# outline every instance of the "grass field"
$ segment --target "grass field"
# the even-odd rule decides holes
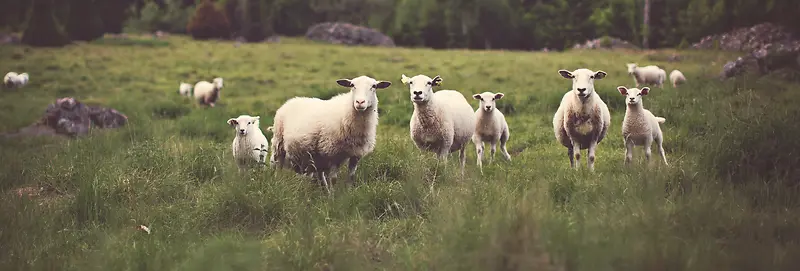
[[[359,48],[317,44],[290,38],[275,44],[245,44],[237,48],[231,42],[196,42],[176,35],[163,42],[98,42],[55,49],[0,46],[0,71],[29,72],[31,82],[25,88],[0,92],[0,131],[10,132],[34,122],[54,99],[70,95],[86,103],[108,105],[128,114],[130,125],[73,141],[44,138],[0,139],[0,266],[7,270],[609,270],[797,270],[800,266],[800,195],[796,187],[799,144],[797,122],[800,85],[772,75],[721,82],[712,78],[733,55],[719,52],[685,51],[681,62],[665,62],[672,52],[591,51],[556,53],[412,49]],[[378,93],[381,114],[376,151],[361,160],[355,187],[348,188],[340,181],[332,198],[308,179],[289,172],[237,172],[230,150],[233,133],[225,121],[240,114],[261,115],[261,129],[272,124],[272,115],[286,99],[296,96],[330,97],[345,90],[334,81],[363,75],[394,83]],[[510,122],[512,162],[506,163],[499,154],[481,175],[476,167],[474,146],[468,146],[467,177],[459,177],[454,153],[447,168],[437,167],[433,154],[416,150],[407,130],[413,108],[399,75],[442,75],[444,89],[456,89],[467,96],[489,90],[507,94],[498,104]],[[556,70],[584,68],[607,71],[608,77],[595,83],[597,91],[610,107],[613,119],[607,138],[598,146],[596,171],[570,169],[565,149],[553,138],[552,117],[563,94],[571,85]],[[662,125],[669,168],[656,161],[649,170],[644,164],[642,149],[636,149],[634,167],[625,170],[621,126],[625,106],[617,85],[634,86],[624,67],[627,61],[681,69],[690,82],[681,88],[654,89],[644,100],[645,107],[668,120]],[[203,109],[177,94],[178,83],[212,79],[218,75],[226,79],[221,100],[216,108]],[[17,188],[44,185],[51,191],[35,197],[17,196]],[[147,224],[152,234],[135,229]]]

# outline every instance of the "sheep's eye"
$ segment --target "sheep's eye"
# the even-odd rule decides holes
[[[377,87],[377,85],[375,84],[371,86],[373,87],[371,88],[376,89]]]
[[[426,85],[432,85],[432,82],[430,81],[426,83],[428,84]]]
[[[594,79],[596,77],[592,75],[591,77],[590,75],[590,79]]]
[[[252,123],[250,122],[246,123],[249,125]]]

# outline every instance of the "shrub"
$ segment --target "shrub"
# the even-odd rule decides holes
[[[225,39],[229,38],[231,33],[229,21],[224,12],[218,10],[210,0],[204,0],[197,8],[194,15],[187,26],[187,32],[195,39],[201,40],[210,39]]]
[[[265,8],[267,4],[262,0],[246,0],[244,5],[242,18],[244,18],[242,25],[242,36],[249,42],[258,42],[262,41],[274,33],[269,19],[271,17]]]
[[[58,47],[66,45],[70,43],[70,41],[61,25],[56,18],[54,11],[54,7],[53,0],[33,0],[32,6],[29,12],[27,27],[24,32],[21,41],[23,43],[31,46],[50,47]]]
[[[97,6],[100,1],[88,0],[72,0],[70,4],[70,9],[69,18],[66,26],[66,30],[69,36],[72,40],[89,41],[102,37],[104,33],[103,22]]]
[[[131,18],[124,24],[128,31],[142,32],[154,32],[158,30],[166,31],[172,33],[186,33],[186,26],[191,16],[195,11],[193,6],[184,7],[182,0],[165,0],[163,9],[156,2],[148,2],[142,6],[140,10],[134,10],[134,14],[139,14]]]

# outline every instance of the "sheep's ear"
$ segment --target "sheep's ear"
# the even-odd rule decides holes
[[[641,90],[641,95],[648,95],[650,88],[648,87],[643,87]]]
[[[627,88],[624,86],[618,86],[617,89],[622,95],[627,95]]]
[[[435,86],[441,86],[443,81],[440,75],[436,75],[432,80],[432,85]]]
[[[503,98],[504,96],[504,94],[502,93],[496,93],[494,97],[495,100],[498,100]]]
[[[336,81],[340,86],[347,87],[353,87],[353,85],[351,81],[347,79],[340,79]]]
[[[605,78],[607,74],[607,73],[601,70],[599,70],[595,73],[594,78],[595,80],[599,80]]]
[[[473,99],[478,100],[482,100],[482,98],[480,94],[475,94],[471,97],[473,97]]]
[[[254,116],[253,119],[256,120],[260,120],[260,116]]]
[[[401,74],[401,81],[404,85],[409,83],[411,79],[404,74]]]
[[[237,124],[237,120],[233,118],[230,119],[226,122],[231,126],[233,126]]]
[[[561,69],[563,70],[559,70],[558,73],[563,77],[567,79],[573,79],[574,77],[570,71],[565,70]]]
[[[379,81],[376,85],[376,89],[383,89],[389,87],[391,84],[391,82],[385,81]]]

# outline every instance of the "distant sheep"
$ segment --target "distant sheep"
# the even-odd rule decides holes
[[[475,131],[472,137],[472,141],[476,145],[477,157],[477,165],[482,170],[482,161],[484,150],[484,142],[488,141],[491,147],[490,160],[490,164],[492,163],[496,150],[497,143],[500,142],[500,149],[501,153],[506,160],[510,161],[511,157],[506,148],[506,144],[510,137],[510,133],[508,125],[503,114],[496,106],[496,101],[502,99],[505,95],[502,93],[482,92],[484,93],[473,95],[473,99],[480,101],[478,109],[475,111],[476,125]]]
[[[410,78],[402,74],[401,81],[409,86],[410,98],[414,105],[414,109],[410,123],[411,138],[419,149],[436,153],[440,159],[446,162],[448,154],[458,151],[461,162],[461,171],[463,175],[466,162],[465,149],[475,130],[475,118],[473,109],[465,98],[460,92],[453,90],[440,90],[433,93],[433,86],[441,86],[442,78],[438,75],[433,78],[423,75],[417,75]]]
[[[227,122],[231,127],[235,128],[236,133],[232,143],[232,148],[233,156],[240,170],[244,170],[247,166],[255,163],[264,166],[266,163],[266,157],[269,149],[269,143],[259,127],[260,116],[241,115],[236,118],[230,118]]]
[[[681,71],[677,70],[673,70],[670,74],[669,76],[670,80],[671,81],[674,88],[677,88],[677,86],[686,82],[686,79],[684,75]]]
[[[180,82],[178,93],[180,95],[188,97],[192,97],[193,95],[192,89],[193,89],[192,85],[184,82]]]
[[[572,89],[563,96],[559,107],[554,115],[553,122],[555,137],[567,149],[571,167],[578,169],[580,162],[580,150],[588,149],[588,168],[594,171],[595,153],[597,146],[606,135],[611,122],[610,113],[607,106],[595,91],[593,81],[605,78],[607,74],[603,71],[593,71],[581,68],[571,72],[564,70],[559,70],[559,74],[564,78],[572,80]]]
[[[627,88],[623,86],[618,86],[618,91],[625,96],[625,101],[627,105],[626,113],[622,125],[622,134],[626,149],[625,165],[629,165],[632,158],[634,146],[644,146],[646,161],[650,161],[651,153],[651,145],[654,141],[658,147],[659,153],[666,165],[668,165],[663,147],[663,134],[659,124],[665,122],[665,118],[657,117],[648,110],[643,108],[643,96],[648,95],[650,89],[647,86],[640,89],[636,88]]]
[[[628,73],[632,76],[637,87],[644,85],[659,86],[659,88],[663,88],[663,84],[666,79],[666,72],[662,69],[658,67],[653,65],[642,67],[638,67],[636,63],[626,63],[627,67]]]
[[[361,76],[351,79],[340,79],[336,81],[339,86],[350,88],[349,92],[340,94],[327,100],[305,97],[297,97],[290,99],[276,111],[273,126],[273,154],[271,158],[279,169],[289,165],[298,173],[304,174],[311,173],[329,189],[328,177],[335,178],[339,167],[346,159],[348,163],[348,182],[352,184],[359,161],[374,150],[376,143],[376,136],[378,121],[378,105],[377,90],[388,88],[392,84],[387,81],[379,81],[367,76]]]
[[[220,99],[220,92],[223,87],[223,78],[216,78],[210,83],[206,81],[201,81],[195,84],[193,91],[193,95],[198,102],[202,105],[207,105],[214,108],[216,102]]]
[[[29,74],[25,73],[18,74],[14,72],[9,72],[4,76],[4,80],[3,80],[5,87],[11,89],[16,88],[20,88],[24,86],[28,83],[29,79]]]

